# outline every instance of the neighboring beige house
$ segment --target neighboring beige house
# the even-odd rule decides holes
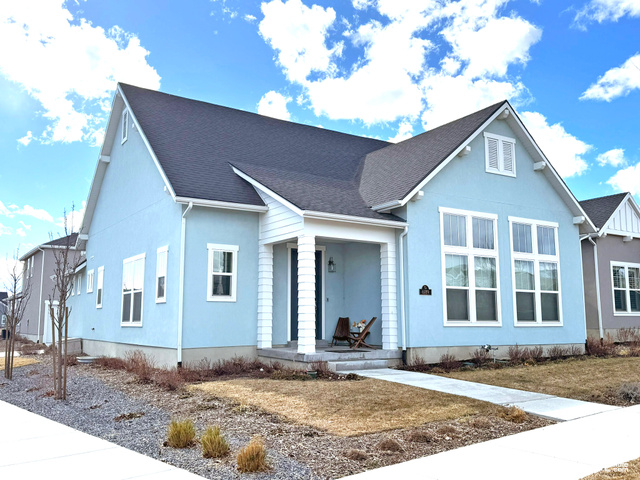
[[[78,234],[73,234],[53,240],[36,247],[18,259],[24,263],[23,284],[30,284],[31,292],[22,320],[18,326],[17,331],[21,336],[38,343],[49,343],[52,335],[50,323],[47,313],[50,298],[53,293],[54,281],[52,277],[55,269],[55,250],[63,248],[68,243],[73,251],[73,255],[70,259],[72,266],[76,264],[81,252],[75,250],[75,246]],[[81,289],[74,285],[73,294],[80,293]]]
[[[610,333],[614,340],[618,340],[619,329],[626,328],[640,329],[640,208],[629,192],[614,195],[596,198],[580,202],[581,206],[598,229],[597,233],[584,236],[582,240],[583,272],[587,329],[588,337],[603,338]]]

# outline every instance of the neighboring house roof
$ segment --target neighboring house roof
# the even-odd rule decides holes
[[[598,229],[602,228],[627,196],[627,192],[580,201],[580,204],[584,210]]]
[[[26,254],[19,258],[19,261],[23,261],[27,259],[37,252],[38,250],[43,248],[48,249],[63,247],[68,244],[72,250],[75,250],[75,247],[78,236],[78,233],[72,233],[72,234],[52,240],[35,247],[28,252]]]
[[[8,292],[0,292],[0,302],[3,302],[7,300],[8,296]]]

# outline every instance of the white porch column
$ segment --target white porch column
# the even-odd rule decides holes
[[[397,302],[396,273],[396,248],[395,243],[383,243],[380,248],[381,268],[381,284],[382,306],[382,347],[386,350],[394,350],[398,348]]]
[[[258,296],[257,337],[257,348],[272,348],[272,321],[273,299],[273,245],[259,245]]]
[[[316,278],[315,255],[315,237],[311,235],[302,235],[298,237],[298,254],[297,258],[298,286],[298,353],[306,354],[315,353],[316,334],[315,330],[316,316]]]

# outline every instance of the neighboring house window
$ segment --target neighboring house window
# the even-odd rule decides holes
[[[6,325],[7,320],[7,316],[3,314],[1,320],[0,326],[5,327]]]
[[[77,274],[76,279],[76,294],[79,295],[80,295],[81,291],[82,275],[81,274]]]
[[[121,137],[122,135],[121,142],[122,144],[125,143],[128,137],[129,112],[126,108],[123,112],[122,117],[122,128]]]
[[[640,264],[615,262],[611,262],[612,280],[614,307],[614,314],[617,315],[631,314],[636,315],[640,314]]]
[[[97,281],[96,308],[102,308],[103,298],[103,289],[104,271],[104,267],[102,266],[98,268]]]
[[[487,172],[515,177],[516,173],[516,169],[515,148],[516,140],[511,138],[484,132],[485,142],[485,159]]]
[[[237,273],[237,258],[239,247],[234,245],[208,244],[208,274],[207,301],[236,301]]]
[[[558,246],[558,225],[555,223],[509,217],[511,235],[513,263],[512,267],[514,284],[515,323],[521,325],[560,324],[562,319],[561,312],[560,277]]]
[[[156,303],[162,303],[166,302],[166,288],[167,268],[168,246],[158,248],[157,252],[156,275]]]
[[[87,293],[91,293],[93,292],[94,280],[94,270],[92,269],[87,272]]]
[[[122,314],[121,319],[122,325],[140,325],[142,321],[143,294],[144,278],[145,254],[141,254],[124,260],[123,265],[122,298]]]
[[[440,208],[442,243],[444,296],[446,312],[445,324],[452,325],[487,324],[500,325],[500,305],[498,283],[498,259],[496,215],[450,209]]]

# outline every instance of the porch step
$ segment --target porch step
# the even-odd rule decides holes
[[[398,359],[358,359],[356,360],[348,360],[328,361],[327,365],[330,370],[335,372],[359,370],[386,368],[394,366],[400,363]]]

